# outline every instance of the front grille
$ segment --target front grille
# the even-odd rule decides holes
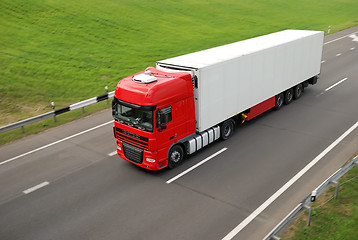
[[[121,140],[121,141],[129,144],[138,148],[148,150],[148,138],[137,135],[124,130],[119,128],[116,128],[116,134],[117,138]]]
[[[127,144],[123,142],[122,144],[123,148],[123,151],[126,158],[133,162],[138,164],[142,164],[143,160],[143,150],[134,146]]]

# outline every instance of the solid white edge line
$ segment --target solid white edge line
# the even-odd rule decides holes
[[[188,173],[201,165],[218,155],[227,150],[227,148],[224,148],[222,149],[208,157],[200,162],[193,166],[181,173],[167,181],[166,183],[169,184],[174,181]]]
[[[0,162],[0,166],[13,161],[17,159],[28,155],[44,149],[57,144],[73,138],[91,131],[114,122],[112,121],[114,120],[101,124],[97,126],[86,130],[70,136],[54,142],[38,148],[33,150],[17,156],[7,160]]]
[[[24,191],[23,192],[24,194],[28,194],[37,190],[46,186],[50,184],[50,183],[46,181],[44,182],[39,184]]]
[[[326,89],[325,90],[326,93],[328,91],[340,84],[348,79],[347,77],[334,84]]]
[[[283,193],[291,186],[310,169],[338,144],[348,135],[358,127],[358,122],[357,122],[351,127],[336,140],[331,144],[322,152],[307,165],[299,172],[284,185],[252,213],[247,217],[229,233],[221,240],[229,240],[236,236],[238,233],[260,214],[272,203]]]
[[[346,37],[350,36],[350,35],[358,33],[358,31],[351,33],[336,39],[332,40],[328,42],[324,43],[324,45],[337,41]]]
[[[115,151],[110,153],[107,155],[111,157],[117,154],[117,151]]]

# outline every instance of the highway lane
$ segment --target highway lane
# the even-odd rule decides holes
[[[278,111],[270,111],[237,130],[233,138],[225,142],[220,141],[193,155],[178,168],[170,171],[150,172],[138,168],[120,160],[115,156],[108,156],[115,148],[111,125],[107,125],[0,166],[0,239],[221,239],[344,132],[357,121],[358,111],[356,107],[357,73],[356,67],[357,52],[354,48],[358,44],[348,37],[325,45],[322,67],[322,75],[318,85],[308,87],[302,98]],[[260,239],[273,227],[314,188],[344,163],[357,149],[357,131],[355,130],[286,192],[242,230],[235,239]],[[89,117],[0,148],[0,162],[112,120],[109,110]],[[168,180],[223,148],[227,150],[174,182],[166,184]],[[45,182],[50,184],[32,193],[24,194],[25,190]],[[327,92],[325,90],[344,78],[348,79]],[[350,29],[335,35],[339,37],[358,30]],[[334,35],[329,35],[326,40],[334,39]]]
[[[1,186],[0,195],[0,203],[5,202],[13,198],[21,195],[23,191],[29,188],[45,181],[53,181],[107,157],[109,152],[113,152],[116,146],[113,141],[112,124],[108,124],[104,126],[84,134],[30,154],[19,158],[0,166],[0,182]],[[0,163],[18,156],[24,153],[35,150],[66,138],[76,133],[82,132],[111,120],[110,114],[106,110],[105,114],[101,113],[97,114],[85,119],[71,123],[65,125],[25,139],[12,144],[1,147],[1,158]],[[103,141],[102,139],[108,139],[108,142]]]

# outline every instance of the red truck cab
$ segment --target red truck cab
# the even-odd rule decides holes
[[[115,120],[113,129],[117,144],[117,152],[120,157],[141,167],[152,170],[159,170],[168,166],[168,158],[175,159],[169,163],[169,167],[174,167],[176,161],[183,157],[185,150],[183,139],[195,133],[196,129],[193,85],[190,73],[168,73],[149,67],[145,71],[125,78],[120,81],[116,88],[112,105],[112,113]]]

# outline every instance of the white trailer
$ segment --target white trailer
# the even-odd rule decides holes
[[[324,33],[320,31],[300,30],[286,30],[242,41],[160,61],[156,62],[156,69],[169,72],[178,71],[189,71],[192,75],[193,79],[195,102],[196,128],[198,133],[213,127],[256,106],[270,99],[277,98],[279,94],[300,84],[305,87],[309,83],[314,84],[320,72]]]

